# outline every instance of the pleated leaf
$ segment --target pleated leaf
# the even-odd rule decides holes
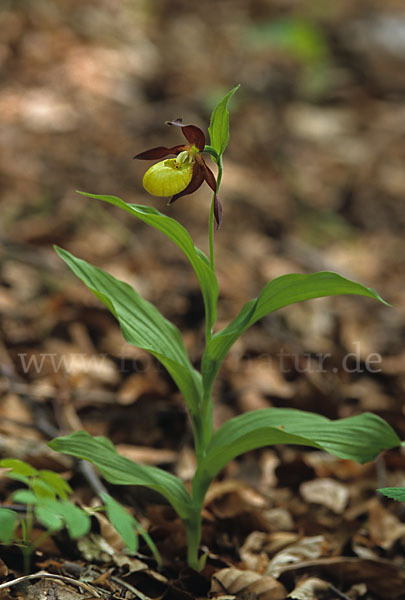
[[[243,453],[254,449],[275,444],[294,444],[318,448],[338,457],[363,463],[374,459],[380,451],[399,446],[401,442],[392,428],[381,418],[371,413],[367,413],[333,421],[320,415],[294,409],[270,408],[245,413],[226,422],[214,435],[208,447],[206,455],[199,466],[193,484],[193,498],[202,498],[210,482],[229,461]]]
[[[113,196],[103,195],[97,195],[81,192],[80,194],[103,201],[121,208],[151,226],[165,234],[170,239],[181,249],[188,259],[199,282],[204,302],[208,327],[211,331],[216,319],[218,291],[218,284],[215,273],[210,266],[209,262],[204,253],[195,246],[187,230],[176,220],[165,215],[154,208],[142,205],[132,204],[128,204],[119,198]]]
[[[274,279],[265,286],[258,297],[245,304],[236,318],[224,329],[216,333],[208,344],[203,359],[202,367],[204,384],[207,388],[211,386],[222,362],[230,348],[242,333],[264,316],[286,306],[299,302],[320,297],[351,294],[365,296],[375,299],[387,304],[373,289],[365,287],[361,284],[347,279],[338,274],[330,272],[319,272],[311,275],[301,274],[287,274]]]
[[[87,432],[81,431],[52,440],[49,445],[53,450],[89,461],[97,468],[105,479],[111,483],[119,485],[141,485],[151,488],[163,495],[172,505],[181,518],[188,519],[191,505],[190,496],[181,480],[169,473],[153,466],[140,465],[118,454],[113,445],[107,438],[90,436]]]
[[[196,411],[201,395],[201,376],[192,366],[186,352],[180,331],[157,310],[154,305],[142,298],[130,285],[117,279],[111,275],[60,248],[55,247],[56,251],[71,269],[117,318],[126,341],[140,348],[147,350],[163,364],[173,378],[192,412]]]

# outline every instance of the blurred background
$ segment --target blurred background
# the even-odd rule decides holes
[[[197,245],[207,252],[207,224],[211,195],[207,186],[167,208],[165,200],[151,197],[142,189],[142,176],[150,163],[132,160],[133,155],[156,145],[179,145],[183,136],[163,123],[179,117],[207,131],[211,110],[229,89],[242,84],[231,103],[231,139],[225,155],[221,197],[224,208],[223,227],[216,233],[217,267],[221,290],[219,325],[223,326],[273,277],[290,272],[337,271],[378,290],[393,308],[362,298],[323,299],[289,308],[263,320],[236,344],[224,366],[216,391],[216,423],[240,412],[266,406],[291,406],[339,417],[370,409],[386,418],[404,435],[404,306],[405,78],[405,14],[403,0],[342,0],[334,3],[311,0],[170,0],[1,0],[0,11],[0,234],[2,239],[0,292],[2,388],[0,415],[9,433],[12,420],[16,436],[38,437],[26,401],[60,431],[82,427],[123,444],[177,450],[188,436],[183,404],[168,376],[142,352],[125,344],[114,320],[57,258],[51,246],[55,243],[129,282],[181,328],[192,359],[198,364],[202,349],[203,309],[196,281],[180,252],[164,237],[116,209],[75,194],[75,190],[116,195],[128,202],[149,204],[176,218],[189,229]],[[374,353],[378,355],[371,371],[366,360]],[[330,354],[319,368],[319,354]]]

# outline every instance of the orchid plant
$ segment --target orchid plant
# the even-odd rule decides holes
[[[119,455],[110,441],[103,437],[92,437],[83,430],[54,440],[49,445],[55,450],[88,460],[95,465],[106,480],[114,484],[147,486],[162,494],[174,508],[184,524],[187,535],[187,562],[192,568],[201,569],[205,556],[199,556],[201,533],[201,516],[205,495],[210,484],[228,462],[245,452],[273,444],[296,444],[324,450],[338,457],[363,462],[373,460],[380,451],[401,445],[398,436],[386,422],[376,415],[368,413],[337,420],[330,420],[320,415],[288,408],[267,408],[246,413],[231,419],[214,432],[212,390],[221,365],[233,343],[251,326],[264,316],[288,305],[314,298],[344,294],[354,294],[385,302],[375,291],[332,272],[321,272],[313,274],[287,274],[271,280],[255,298],[246,303],[235,318],[223,329],[214,332],[217,311],[218,289],[214,256],[214,235],[222,220],[222,206],[218,196],[222,175],[222,157],[229,140],[229,120],[228,103],[239,86],[229,92],[213,110],[209,127],[210,142],[207,146],[203,131],[195,125],[184,125],[179,118],[168,124],[180,128],[187,143],[169,148],[161,146],[137,154],[135,158],[143,160],[162,159],[147,170],[143,179],[144,188],[153,195],[171,197],[169,203],[196,190],[205,179],[213,193],[209,215],[208,256],[195,246],[187,230],[176,220],[149,206],[127,203],[117,197],[82,194],[116,206],[164,234],[181,249],[191,264],[199,283],[205,306],[205,345],[200,370],[194,368],[186,351],[180,331],[153,306],[128,284],[60,248],[56,248],[57,253],[118,320],[126,341],[149,352],[163,364],[181,391],[189,412],[194,439],[196,467],[190,492],[178,477],[159,468],[138,464]],[[217,167],[217,178],[206,164],[203,154],[209,155]]]

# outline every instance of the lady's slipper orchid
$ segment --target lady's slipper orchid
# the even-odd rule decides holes
[[[156,196],[172,196],[167,204],[171,204],[180,197],[190,194],[197,190],[205,180],[214,193],[214,214],[218,228],[222,220],[222,206],[216,193],[217,187],[215,176],[205,162],[201,154],[205,147],[205,135],[201,129],[193,125],[183,125],[181,118],[167,122],[168,125],[180,127],[188,144],[175,146],[170,148],[164,147],[157,147],[138,154],[133,158],[147,160],[159,159],[171,155],[176,155],[176,158],[166,159],[155,164],[146,171],[143,180],[143,185],[147,192]]]

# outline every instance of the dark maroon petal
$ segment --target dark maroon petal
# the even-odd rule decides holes
[[[217,229],[219,228],[222,222],[222,218],[223,214],[222,204],[217,194],[215,194],[214,203],[214,215],[217,227]]]
[[[190,194],[196,191],[200,187],[204,180],[204,174],[197,162],[194,164],[192,178],[188,185],[183,191],[176,194],[170,199],[168,203],[169,205],[176,201],[180,197]]]
[[[196,126],[192,125],[184,125],[181,118],[175,120],[166,122],[167,125],[181,127],[184,135],[188,142],[193,145],[196,146],[199,151],[203,151],[205,146],[205,136],[202,130]]]
[[[204,171],[204,178],[212,190],[216,193],[217,189],[217,186],[215,177],[210,168],[208,167],[203,159],[201,159],[201,165]]]
[[[163,147],[157,147],[138,154],[133,157],[134,159],[151,160],[162,158],[171,154],[177,154],[183,150],[184,150],[184,145],[179,145],[171,148]]]

